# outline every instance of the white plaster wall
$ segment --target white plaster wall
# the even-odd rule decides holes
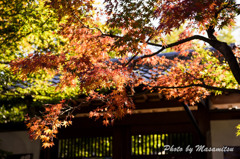
[[[0,149],[11,152],[14,154],[20,154],[29,153],[33,153],[33,159],[39,159],[40,153],[40,141],[34,141],[30,140],[27,131],[13,131],[9,132],[1,132],[0,135]]]
[[[240,125],[240,120],[214,120],[210,122],[211,126],[211,147],[215,147],[232,146],[240,146],[240,135],[238,138],[236,135],[237,130],[236,127],[239,123]],[[224,159],[224,157],[223,152],[212,152],[212,159]]]

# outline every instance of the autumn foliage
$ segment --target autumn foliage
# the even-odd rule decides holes
[[[117,118],[121,118],[135,108],[132,98],[136,93],[134,88],[141,87],[145,90],[156,91],[163,94],[167,99],[176,98],[185,103],[192,105],[213,93],[220,93],[224,91],[240,93],[239,87],[240,81],[240,69],[238,65],[240,56],[238,48],[233,49],[215,37],[215,29],[234,24],[234,17],[240,12],[240,6],[233,1],[215,0],[171,0],[167,1],[157,0],[136,1],[118,0],[105,0],[103,4],[98,4],[92,0],[74,0],[70,1],[44,0],[39,2],[53,15],[56,28],[48,28],[52,32],[32,48],[32,52],[20,58],[16,58],[10,62],[11,71],[23,80],[27,79],[40,73],[59,77],[60,81],[54,84],[55,91],[63,91],[70,87],[77,90],[77,95],[83,94],[88,97],[84,101],[100,100],[104,105],[90,112],[90,117],[102,118],[103,124],[107,125]],[[43,104],[44,110],[41,115],[27,117],[27,125],[30,130],[30,136],[35,139],[40,138],[43,143],[43,147],[49,147],[53,145],[53,139],[56,135],[59,127],[69,125],[75,109],[82,106],[78,103],[74,105],[76,98],[67,98],[56,104]],[[182,25],[185,29],[179,36],[179,40],[172,43],[167,42],[166,36],[172,33],[174,29],[179,29]],[[180,52],[180,58],[169,59],[164,56],[158,56],[168,47]],[[146,67],[152,75],[147,79],[141,76],[137,70],[141,67]],[[53,38],[52,45],[45,44],[43,40],[48,40]],[[193,43],[193,40],[204,41],[204,45]],[[215,51],[203,49],[208,47],[213,47]],[[154,46],[157,51],[153,51],[149,46]],[[23,44],[27,46],[31,45],[31,41]],[[33,37],[41,36],[35,33]],[[41,18],[39,14],[34,18]],[[204,36],[206,31],[208,37]],[[30,3],[37,3],[35,0]]]
[[[56,138],[56,134],[58,133],[58,128],[62,127],[63,126],[65,127],[71,124],[72,123],[71,120],[69,120],[67,119],[72,117],[70,116],[68,116],[64,119],[63,120],[59,119],[60,114],[61,116],[61,112],[63,105],[64,104],[59,104],[55,105],[46,105],[45,107],[45,111],[41,118],[39,117],[35,117],[29,118],[29,116],[26,117],[27,126],[29,129],[30,138],[33,139],[41,139],[41,140],[43,143],[42,147],[52,147],[50,146],[54,145],[53,140],[53,138]]]

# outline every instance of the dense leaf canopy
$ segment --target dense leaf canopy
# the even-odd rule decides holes
[[[4,0],[0,2],[0,30],[0,68],[1,84],[0,88],[1,112],[0,117],[7,121],[24,115],[24,110],[27,114],[26,120],[32,137],[42,139],[44,148],[53,145],[53,140],[59,127],[71,124],[71,119],[75,109],[80,108],[82,104],[78,99],[85,96],[84,102],[89,102],[93,100],[100,100],[104,103],[102,107],[90,112],[90,117],[103,118],[103,123],[107,125],[116,118],[121,118],[135,108],[131,97],[136,94],[135,88],[141,86],[146,91],[156,91],[163,94],[168,99],[177,98],[181,101],[192,105],[205,98],[212,93],[232,92],[239,93],[240,75],[239,60],[240,54],[238,48],[230,48],[223,37],[217,37],[215,30],[220,30],[225,27],[234,26],[234,19],[240,12],[240,6],[235,1],[221,0],[105,0],[103,4],[92,0],[74,0],[68,1],[60,0],[27,0],[23,1],[17,0],[10,1]],[[169,59],[164,56],[157,56],[167,49],[178,52],[185,59],[179,58]],[[152,74],[147,80],[138,74],[138,67],[147,67]],[[211,46],[215,51],[203,49]],[[191,49],[195,51],[186,51]]]

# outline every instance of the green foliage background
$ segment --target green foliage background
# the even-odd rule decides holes
[[[21,1],[23,0],[4,0],[0,2],[0,80],[0,123],[6,123],[12,121],[20,121],[24,120],[24,115],[33,109],[33,112],[39,112],[44,103],[57,103],[61,99],[76,95],[77,90],[73,90],[73,88],[67,88],[62,91],[56,91],[56,86],[51,80],[54,76],[54,74],[51,75],[44,71],[40,71],[36,74],[29,74],[26,80],[22,81],[18,73],[15,74],[10,70],[9,63],[13,60],[24,57],[31,53],[34,54],[44,54],[50,51],[55,54],[59,54],[59,51],[63,48],[67,41],[57,33],[61,28],[61,24],[66,21],[63,17],[60,21],[55,11],[47,5],[45,0],[41,1],[29,0]]]

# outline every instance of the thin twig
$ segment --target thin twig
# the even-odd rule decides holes
[[[84,24],[80,19],[75,13],[73,10],[72,13],[75,17],[84,27],[89,29],[92,30],[96,30],[100,31],[102,35],[104,34],[101,29],[100,29],[96,27],[94,27],[92,28]]]

